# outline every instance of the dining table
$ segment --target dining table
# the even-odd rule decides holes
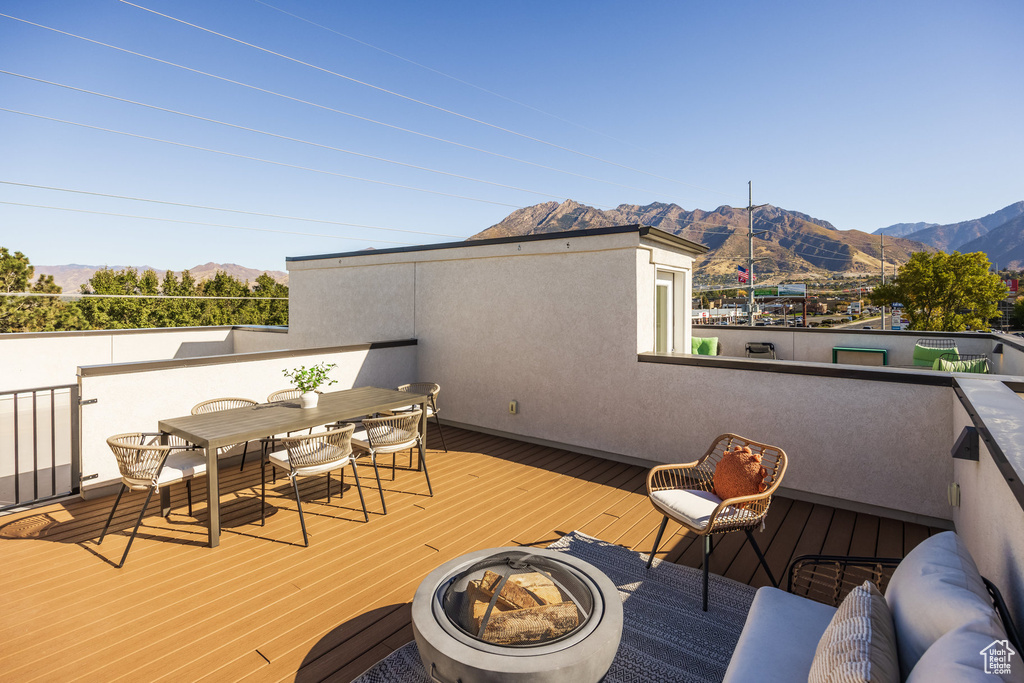
[[[220,448],[362,417],[409,406],[423,407],[429,399],[428,395],[367,386],[320,394],[317,406],[312,408],[302,408],[298,400],[273,402],[197,415],[191,415],[160,420],[157,428],[165,435],[174,435],[204,451],[207,463],[209,547],[217,547],[220,536],[220,502],[217,460]],[[423,458],[426,439],[427,411],[423,410],[420,426],[421,442],[419,457]],[[162,507],[169,508],[169,502],[162,499]]]

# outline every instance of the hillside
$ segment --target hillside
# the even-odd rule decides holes
[[[1012,204],[984,217],[945,225],[919,223],[917,224],[899,224],[876,230],[874,234],[884,232],[886,236],[893,234],[901,234],[908,239],[918,241],[946,252],[959,251],[973,251],[977,249],[966,249],[965,245],[979,238],[1024,214],[1024,201]],[[904,226],[914,226],[919,224],[922,229],[897,233],[895,229],[904,230]]]
[[[940,224],[921,222],[915,223],[900,223],[877,229],[870,234],[884,234],[887,236],[900,237],[932,227],[938,226]]]
[[[122,270],[130,266],[95,266],[75,264],[66,265],[35,265],[35,276],[44,275],[53,275],[55,283],[61,286],[63,292],[78,292],[83,284],[87,283],[94,273],[105,267],[115,270]],[[288,285],[288,273],[280,271],[267,271],[249,268],[235,264],[219,264],[210,262],[189,269],[190,273],[198,282],[213,278],[217,271],[223,271],[239,280],[252,282],[266,271],[276,282]],[[153,270],[161,280],[167,271],[147,266],[131,266],[141,273],[147,270]],[[176,271],[176,275],[180,277],[181,273]]]
[[[697,272],[706,275],[729,275],[743,264],[748,252],[747,232],[748,222],[747,210],[722,206],[712,211],[688,211],[674,204],[654,203],[646,206],[622,205],[607,212],[568,200],[562,203],[548,202],[515,211],[499,223],[470,238],[475,239],[556,232],[618,225],[639,224],[652,226],[708,246],[711,251],[697,262]],[[828,222],[800,213],[769,205],[754,211],[754,231],[766,231],[755,240],[755,257],[760,258],[755,271],[762,274],[762,281],[773,274],[797,274],[876,273],[880,271],[879,238],[860,231],[840,231]],[[901,238],[887,238],[885,246],[886,263],[904,263],[912,252],[928,249],[922,244]]]
[[[1002,268],[1020,269],[1024,268],[1024,213],[979,237],[960,246],[958,250],[964,253],[976,251],[983,251],[993,263]]]

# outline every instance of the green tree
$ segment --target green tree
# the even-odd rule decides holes
[[[5,296],[0,298],[0,333],[13,332],[45,331],[58,329],[66,305],[54,297],[13,297]],[[10,253],[6,247],[0,247],[0,293],[22,293],[29,292],[50,294],[61,293],[61,288],[54,283],[52,276],[42,275],[33,283],[34,269],[27,256],[20,252]]]
[[[159,326],[160,318],[156,313],[158,306],[156,298],[96,298],[86,297],[77,302],[87,329],[135,329]],[[83,293],[92,294],[130,296],[147,295],[157,295],[159,291],[159,279],[153,270],[147,270],[140,278],[134,267],[118,271],[105,268],[96,272],[82,288]]]
[[[969,329],[987,329],[989,320],[998,314],[998,303],[1008,292],[997,274],[989,272],[990,263],[983,251],[964,254],[957,252],[951,254],[915,252],[901,269],[895,279],[873,290],[869,298],[874,305],[903,304],[911,330],[962,331]]]
[[[249,304],[250,308],[247,315],[252,320],[246,324],[277,325],[288,325],[288,300],[260,301],[261,298],[282,298],[287,299],[289,291],[288,287],[279,283],[266,273],[262,273],[256,280],[250,295],[255,299]]]
[[[200,324],[205,304],[197,299],[179,298],[157,299],[158,309],[156,313],[160,327],[181,327],[196,326]],[[166,297],[199,297],[200,293],[196,282],[188,270],[182,271],[180,282],[173,271],[167,270],[159,292]]]
[[[1024,295],[1016,299],[1010,314],[1010,325],[1015,329],[1024,329]]]

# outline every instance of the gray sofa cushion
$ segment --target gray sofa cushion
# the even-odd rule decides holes
[[[894,572],[885,594],[893,615],[902,677],[906,678],[924,653],[943,635],[967,623],[983,619],[991,621],[997,617],[979,572],[965,545],[954,532],[942,532],[923,541],[902,560]]]
[[[757,591],[746,622],[726,672],[724,683],[788,683],[807,680],[818,643],[836,612],[835,608],[770,587],[762,587]]]
[[[1019,652],[1008,643],[1001,624],[986,618],[966,624],[943,635],[921,657],[907,679],[907,683],[981,683],[1024,682],[1024,663]],[[994,660],[988,663],[984,651],[994,657],[1007,656],[1007,666]]]

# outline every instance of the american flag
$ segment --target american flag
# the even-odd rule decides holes
[[[747,269],[739,265],[738,270],[738,282],[745,283],[749,281],[749,274]],[[756,282],[756,275],[754,275],[754,279]]]

